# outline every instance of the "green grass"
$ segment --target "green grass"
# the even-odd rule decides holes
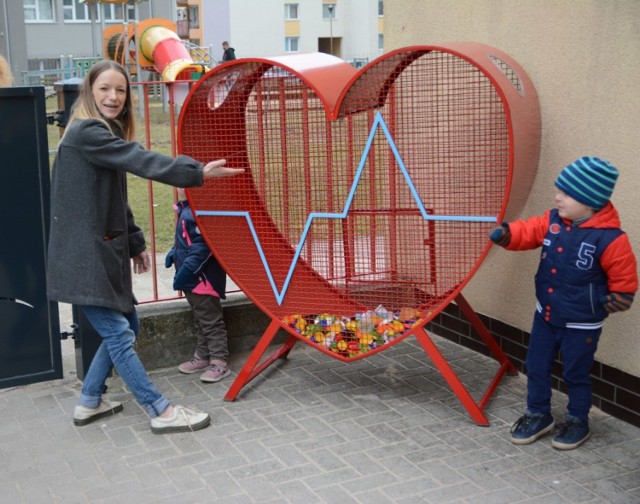
[[[173,245],[175,229],[175,213],[172,206],[174,201],[174,192],[173,187],[152,181],[152,199],[153,221],[155,225],[156,253],[164,254]],[[149,252],[151,252],[152,245],[151,224],[151,215],[149,191],[149,181],[129,174],[128,179],[128,195],[129,203],[137,224],[144,231]],[[172,155],[171,148],[170,120],[169,113],[164,111],[162,105],[159,100],[152,100],[150,104],[149,115],[150,133],[152,150],[168,155]],[[146,146],[144,121],[136,111],[136,124],[138,140]],[[177,126],[177,116],[175,122]]]
[[[172,206],[174,200],[172,187],[161,183],[152,183],[153,189],[153,220],[155,224],[156,252],[162,254],[167,252],[173,244],[175,229],[175,213]],[[138,226],[144,231],[147,242],[147,249],[151,254],[152,242],[150,219],[148,180],[129,175],[128,180],[129,203]]]

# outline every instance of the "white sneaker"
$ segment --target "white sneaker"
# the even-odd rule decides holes
[[[201,412],[178,405],[174,406],[174,415],[170,418],[166,418],[156,417],[151,419],[151,429],[153,433],[158,434],[164,433],[187,432],[196,431],[207,427],[210,423],[210,416],[206,413]]]
[[[79,426],[83,426],[93,422],[104,417],[111,416],[124,410],[122,403],[115,401],[110,401],[103,399],[97,408],[91,408],[81,405],[77,405],[74,410],[73,420],[75,425]]]

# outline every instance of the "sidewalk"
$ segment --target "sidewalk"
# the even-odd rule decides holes
[[[552,449],[549,436],[528,447],[509,443],[509,428],[521,411],[525,393],[525,377],[505,377],[486,411],[492,427],[478,427],[472,422],[463,407],[415,340],[411,338],[382,353],[350,364],[339,362],[299,342],[286,361],[279,361],[245,388],[234,403],[222,399],[247,355],[233,355],[233,376],[217,384],[203,384],[196,375],[181,375],[173,368],[151,372],[153,379],[174,403],[194,405],[212,415],[212,426],[192,434],[153,435],[146,417],[118,378],[110,380],[108,397],[123,402],[125,412],[84,427],[74,427],[71,417],[81,383],[70,372],[61,380],[0,391],[0,502],[5,503],[174,503],[367,503],[481,503],[640,503],[640,430],[594,409],[592,413],[593,438],[577,450],[563,452]],[[436,336],[434,340],[476,398],[497,368],[492,360]],[[566,396],[554,394],[554,414],[560,419]]]

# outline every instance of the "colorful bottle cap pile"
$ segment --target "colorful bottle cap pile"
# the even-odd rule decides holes
[[[326,313],[315,316],[289,315],[284,317],[283,322],[314,344],[343,356],[352,358],[385,345],[403,335],[413,327],[424,319],[425,314],[414,308],[402,308],[397,312],[389,311],[382,306],[378,306],[376,310],[358,313],[351,317],[334,315]]]

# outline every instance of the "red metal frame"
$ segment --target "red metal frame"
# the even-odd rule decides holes
[[[212,70],[193,87],[182,110],[179,123],[179,151],[205,161],[224,157],[230,166],[245,167],[246,174],[188,191],[198,224],[218,260],[247,295],[272,321],[226,396],[233,401],[244,385],[277,360],[286,357],[298,339],[345,363],[372,355],[414,334],[476,422],[487,426],[483,410],[505,372],[516,372],[461,293],[489,251],[488,232],[498,221],[518,213],[524,204],[537,164],[540,134],[537,96],[525,72],[505,53],[482,44],[456,43],[437,46],[416,46],[389,52],[358,71],[336,58],[321,54],[235,60]],[[452,301],[456,301],[501,367],[479,404],[474,401],[423,328]],[[394,313],[417,305],[421,312],[414,325],[380,345],[362,348],[362,353],[330,350],[307,339],[285,320],[290,317],[321,320],[320,314],[334,314],[340,321],[374,309],[382,297]],[[494,216],[482,226],[419,219],[424,211],[428,215]],[[366,164],[366,174],[357,187],[359,198],[338,220],[334,217],[343,207],[347,188],[354,192],[356,166],[360,177]],[[260,364],[262,356],[280,328],[290,333],[284,345]],[[398,145],[412,172],[399,177],[400,160],[390,144]],[[233,83],[221,99],[216,87],[233,75]],[[385,137],[372,127],[382,118],[389,134]],[[325,220],[313,225],[306,218],[312,213]]]
[[[505,374],[517,376],[518,372],[481,320],[461,293],[454,298],[456,303],[465,317],[484,342],[492,355],[499,362],[499,368],[479,401],[475,400],[433,341],[422,324],[411,330],[410,334],[414,335],[441,374],[447,382],[471,417],[480,426],[490,426],[484,410],[498,386],[500,381]],[[286,359],[290,351],[300,338],[291,334],[282,345],[265,359],[261,360],[279,330],[284,327],[278,320],[272,320],[248,358],[224,397],[225,401],[234,401],[242,389],[256,377],[270,366],[280,359]]]

